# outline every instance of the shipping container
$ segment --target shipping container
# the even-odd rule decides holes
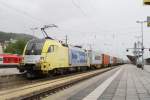
[[[117,64],[122,64],[123,62],[124,61],[120,58],[117,58]]]
[[[102,59],[103,57],[102,62],[103,66],[108,66],[110,63],[110,56],[105,54],[102,54]]]
[[[94,51],[90,51],[89,54],[90,59],[90,63],[91,65],[95,65],[102,64],[102,54],[98,52]]]
[[[88,66],[88,59],[87,52],[81,48],[75,47],[69,47],[69,63],[71,67],[84,66]]]
[[[110,62],[111,66],[113,63],[113,58],[114,57],[110,56]]]
[[[117,58],[115,57],[113,57],[113,65],[116,65],[117,63]]]

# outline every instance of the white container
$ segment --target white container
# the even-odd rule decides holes
[[[90,63],[91,65],[95,64],[93,65],[98,65],[102,64],[102,53],[94,51],[89,51]]]
[[[71,47],[70,45],[69,50],[69,63],[72,67],[81,66],[88,66],[88,58],[87,53],[84,49],[76,47]]]

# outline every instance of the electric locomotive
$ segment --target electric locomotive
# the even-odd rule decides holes
[[[59,73],[64,74],[62,73],[69,70],[73,71],[77,70],[81,70],[88,69],[89,65],[89,62],[88,55],[87,51],[79,47],[72,46],[68,46],[67,44],[62,43],[47,36],[45,39],[34,39],[29,41],[26,46],[23,53],[23,57],[22,62],[18,68],[20,71],[21,72],[25,72],[27,77],[30,78],[35,77],[39,75],[47,75],[53,73]]]

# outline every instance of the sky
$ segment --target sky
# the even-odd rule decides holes
[[[126,48],[132,48],[135,41],[141,40],[141,38],[136,38],[141,36],[141,31],[140,24],[137,24],[136,21],[139,20],[143,21],[147,19],[147,16],[150,16],[150,6],[143,5],[143,0],[0,0],[0,31],[22,33],[30,34],[38,37],[43,38],[40,28],[44,25],[56,24],[59,28],[52,28],[45,30],[48,32],[49,36],[59,40],[65,40],[65,36],[68,35],[68,43],[76,45],[81,45],[86,48],[90,48],[90,44],[93,50],[95,50],[110,54],[110,55],[120,57],[126,58],[126,54],[132,54],[132,50],[129,50],[129,52],[126,52]],[[148,48],[150,47],[150,31],[145,22],[144,27],[144,46]],[[150,53],[146,49],[144,57],[150,57]],[[34,28],[38,26],[38,30],[32,31],[31,28]]]

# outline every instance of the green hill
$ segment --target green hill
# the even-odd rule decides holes
[[[2,45],[4,53],[18,54],[22,54],[25,46],[28,40],[35,38],[38,38],[31,35],[20,33],[21,34],[17,33],[12,33],[4,32],[0,31],[0,43],[2,43]],[[7,42],[11,40],[13,40],[16,42]]]
[[[17,39],[23,40],[21,39],[25,40],[29,40],[33,38],[37,38],[35,37],[34,36],[22,33],[12,33],[4,32],[0,31],[0,42],[9,41],[11,39],[19,40]]]

